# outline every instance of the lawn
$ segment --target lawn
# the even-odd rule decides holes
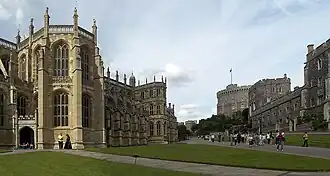
[[[175,175],[182,176],[197,176],[197,174],[188,173],[171,171],[151,168],[129,164],[121,164],[102,160],[98,160],[90,158],[70,155],[58,152],[32,152],[34,153],[29,153],[13,155],[0,156],[0,175],[3,176],[72,176],[128,176],[136,175],[139,176],[171,176]]]
[[[284,154],[273,152],[258,151],[252,150],[216,146],[204,145],[176,144],[170,144],[168,145],[154,145],[133,147],[109,148],[92,148],[87,150],[91,151],[122,155],[128,155],[130,156],[137,155],[141,157],[161,159],[167,160],[182,161],[198,163],[221,165],[252,168],[269,169],[277,170],[296,171],[330,171],[330,160],[292,155]]]
[[[313,134],[309,134],[308,137],[309,137],[308,144],[309,142],[309,146],[316,147],[330,148],[330,135],[323,135]],[[286,144],[289,145],[302,146],[303,142],[303,137],[302,139],[303,134],[286,134]]]
[[[9,150],[4,150],[0,149],[0,153],[12,152]]]

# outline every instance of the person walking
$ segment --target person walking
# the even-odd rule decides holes
[[[308,147],[308,135],[306,131],[305,134],[303,136],[303,146],[301,147]]]
[[[280,133],[279,134],[277,144],[277,151],[281,150],[282,151],[283,151],[285,138],[284,136],[284,132]]]
[[[269,131],[266,135],[267,143],[268,144],[270,144],[271,138],[270,133]]]
[[[63,137],[61,132],[60,135],[59,134],[58,139],[59,149],[63,149]]]

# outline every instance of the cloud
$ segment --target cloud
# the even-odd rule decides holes
[[[106,66],[111,66],[111,74],[118,70],[122,80],[123,73],[130,75],[132,71],[143,83],[146,77],[151,81],[156,74],[158,80],[162,75],[168,77],[168,101],[176,104],[176,110],[179,121],[209,117],[215,112],[216,100],[216,92],[226,87],[230,82],[229,68],[233,68],[233,82],[242,85],[252,84],[261,79],[266,78],[283,77],[284,72],[291,78],[292,86],[303,85],[303,68],[305,60],[306,46],[311,43],[320,44],[329,38],[330,25],[325,23],[330,15],[330,0],[251,0],[210,0],[206,1],[196,0],[157,0],[141,0],[137,2],[130,0],[99,0],[98,2],[92,1],[79,1],[78,7],[79,19],[79,25],[88,30],[91,29],[93,17],[97,20],[98,28],[98,42],[101,49],[101,54]],[[34,16],[37,31],[43,24],[43,16],[46,5],[50,8],[50,24],[71,24],[75,1],[59,0],[55,1],[47,0],[0,0],[0,15],[1,37],[12,39],[16,35],[17,21],[22,20],[21,29],[27,33],[29,18]],[[195,108],[187,108],[189,104],[196,104]],[[22,13],[17,9],[22,8]],[[98,10],[90,10],[91,7]]]
[[[0,3],[0,20],[8,20],[11,16],[11,14],[5,9],[7,8],[3,7],[5,6]]]
[[[163,76],[167,78],[168,82],[171,86],[178,87],[182,87],[187,86],[194,81],[192,75],[193,75],[193,71],[188,70],[184,70],[177,66],[178,65],[171,64],[167,64],[166,63],[165,68],[152,68],[146,69],[139,73],[138,72],[138,77],[145,77],[149,79],[149,78],[153,78],[154,75],[158,76]]]

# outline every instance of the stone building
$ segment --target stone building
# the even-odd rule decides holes
[[[307,45],[307,51],[306,60],[304,68],[304,86],[294,88],[294,90],[290,92],[290,79],[285,76],[279,79],[267,80],[271,82],[269,88],[262,88],[264,80],[258,82],[250,88],[249,97],[249,106],[250,110],[249,117],[253,127],[263,131],[276,130],[282,129],[292,131],[297,131],[297,119],[302,116],[309,115],[316,117],[322,117],[327,121],[329,130],[330,128],[329,114],[330,112],[330,80],[329,78],[330,74],[329,69],[330,39],[314,49],[314,45]],[[275,86],[277,90],[282,89],[279,93],[274,95],[275,99],[269,92]]]
[[[223,90],[217,92],[217,115],[223,114],[230,117],[232,116],[232,114],[238,111],[242,111],[246,108],[248,108],[248,93],[250,86],[250,85],[241,86],[237,86],[237,84],[230,84]]]
[[[191,130],[193,126],[197,124],[197,120],[187,120],[189,121],[185,121],[185,125],[187,129],[187,130],[191,131],[193,130]]]
[[[165,143],[177,140],[177,120],[174,114],[174,106],[166,107],[166,80],[156,81],[142,85],[136,85],[134,75],[130,76],[128,85],[126,75],[123,82],[119,82],[119,75],[117,70],[115,79],[110,78],[110,69],[104,76],[104,67],[97,43],[97,28],[95,19],[92,28],[92,33],[78,26],[78,10],[74,9],[73,25],[51,25],[47,7],[44,17],[44,26],[35,32],[32,18],[29,28],[29,36],[22,41],[18,31],[15,43],[0,38],[0,71],[0,147],[12,147],[22,143],[32,143],[39,149],[58,148],[57,137],[60,133],[71,136],[73,148],[78,149],[89,147],[143,145],[149,142]]]

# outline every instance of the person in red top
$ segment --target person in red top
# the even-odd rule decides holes
[[[279,133],[277,147],[277,151],[281,150],[282,151],[283,151],[284,141],[285,141],[284,132],[280,132],[282,133]]]

